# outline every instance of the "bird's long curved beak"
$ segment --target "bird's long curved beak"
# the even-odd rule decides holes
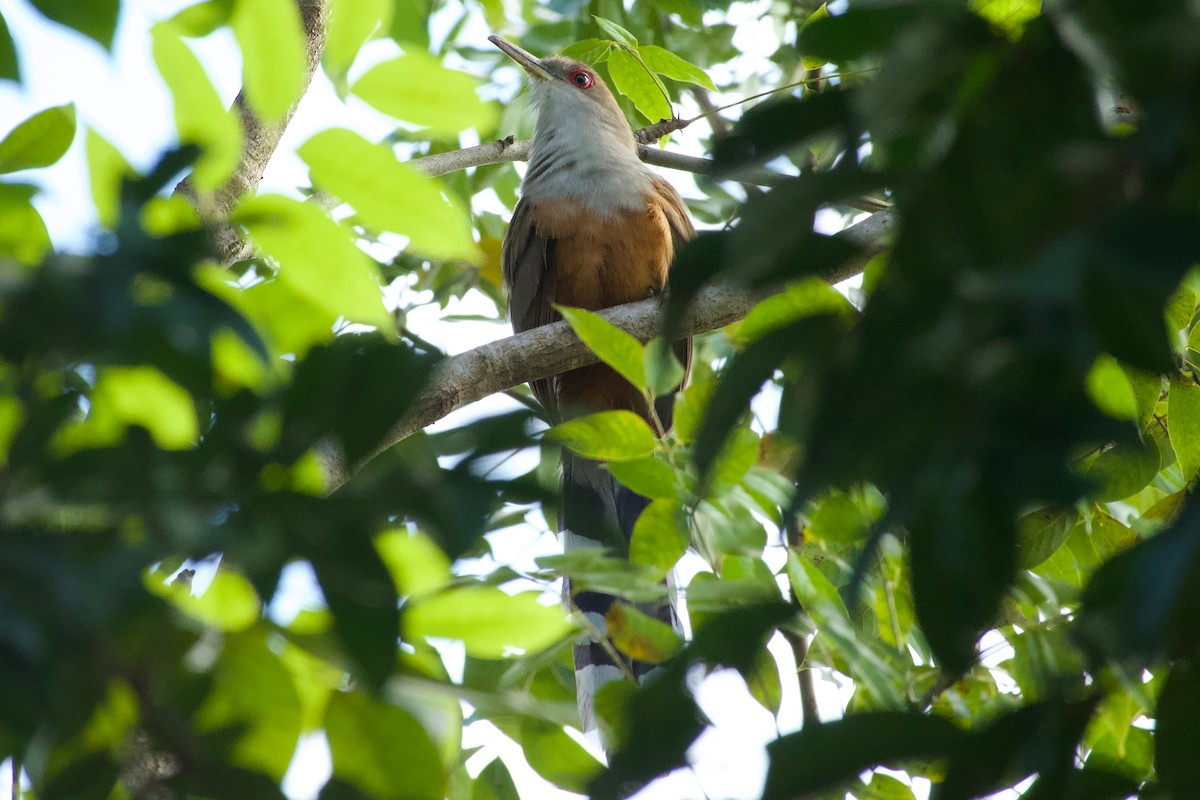
[[[540,80],[553,80],[557,77],[544,66],[541,61],[525,50],[497,35],[491,35],[487,38],[496,46],[525,69],[531,77]]]

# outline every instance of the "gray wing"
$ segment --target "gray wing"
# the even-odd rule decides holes
[[[503,279],[508,298],[510,321],[514,332],[518,333],[557,321],[560,317],[552,307],[555,299],[554,240],[539,233],[532,220],[531,205],[522,198],[517,205],[503,242],[501,260]],[[529,382],[534,394],[553,421],[558,419],[558,410],[553,388],[553,379],[543,379]]]

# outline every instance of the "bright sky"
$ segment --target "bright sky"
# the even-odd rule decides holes
[[[136,168],[147,169],[175,139],[170,96],[158,76],[150,56],[150,25],[191,4],[194,0],[125,0],[113,55],[65,28],[43,21],[24,0],[0,0],[0,9],[17,43],[25,85],[0,82],[0,136],[37,110],[68,102],[76,103],[81,124],[94,129],[119,148]],[[640,797],[679,800],[709,798],[752,799],[760,794],[766,763],[764,746],[778,735],[797,729],[801,722],[798,689],[786,676],[792,662],[788,646],[778,636],[771,646],[785,670],[783,704],[777,721],[753,701],[738,675],[727,672],[710,676],[697,688],[699,703],[715,724],[692,748],[696,768],[667,777],[648,788]],[[353,98],[342,102],[319,71],[264,179],[262,190],[294,194],[296,187],[306,183],[306,169],[293,152],[309,135],[333,125],[350,127],[377,141],[393,130],[392,121]],[[36,182],[44,188],[36,201],[59,251],[88,251],[96,222],[87,185],[82,134],[62,161],[51,168],[15,177]],[[739,26],[735,43],[746,54],[712,71],[718,83],[752,74],[779,42],[771,21],[763,17],[770,0],[734,4],[727,19]],[[473,775],[499,753],[514,774],[523,797],[574,797],[548,784],[525,766],[518,747],[485,723],[469,727],[463,745],[484,748],[467,763]],[[453,353],[508,335],[507,326],[481,323],[438,324],[434,309],[409,320],[422,335]],[[555,537],[542,526],[525,525],[490,536],[498,557],[520,569],[532,569],[535,557],[559,551]],[[225,101],[232,101],[239,87],[240,56],[231,35],[225,32],[192,43]],[[328,751],[321,736],[308,736],[302,743],[284,786],[294,800],[314,798],[330,768]],[[285,615],[318,594],[310,572],[289,568],[272,611]],[[841,717],[850,687],[821,677],[818,696],[823,720]],[[448,426],[507,405],[503,398],[476,405],[441,423]],[[451,308],[449,313],[491,313],[487,300],[470,299]],[[395,53],[395,45],[381,41],[370,46],[363,60],[373,62]],[[483,42],[488,31],[479,15],[463,31]],[[461,671],[461,649],[449,644],[445,650],[452,673]],[[666,173],[686,193],[697,193],[689,175]],[[508,96],[515,89],[516,70],[496,76]],[[699,559],[682,564],[681,585],[698,569]],[[694,137],[672,147],[698,153],[700,148]],[[0,780],[0,800],[9,798],[8,769]],[[770,559],[782,562],[782,548],[775,547]],[[197,576],[197,590],[204,586],[203,572]],[[490,570],[491,564],[467,565]]]

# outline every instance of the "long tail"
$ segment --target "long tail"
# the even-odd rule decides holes
[[[621,554],[626,554],[634,523],[650,501],[618,483],[600,464],[569,453],[563,453],[563,500],[559,523],[565,550],[593,547],[607,547]],[[598,636],[590,635],[575,645],[574,654],[578,706],[584,731],[598,728],[595,706],[596,693],[607,683],[632,677],[640,680],[654,665],[628,658]],[[603,636],[606,630],[605,614],[618,598],[609,594],[592,591],[573,592],[568,580],[565,590],[569,601],[587,617],[593,631]],[[679,623],[670,600],[634,604],[637,609],[679,629]]]

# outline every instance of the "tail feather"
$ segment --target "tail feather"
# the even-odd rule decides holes
[[[563,457],[563,502],[558,523],[566,551],[588,547],[607,547],[622,555],[626,555],[634,524],[649,500],[619,484],[599,463],[566,453]],[[653,665],[626,657],[602,639],[606,633],[605,616],[613,603],[620,599],[610,594],[593,591],[572,592],[569,579],[564,588],[568,601],[589,620],[589,629],[574,648],[574,656],[578,706],[584,731],[598,728],[594,705],[595,695],[605,684],[631,676],[640,680],[653,669]],[[671,601],[633,603],[639,611],[680,629]]]

